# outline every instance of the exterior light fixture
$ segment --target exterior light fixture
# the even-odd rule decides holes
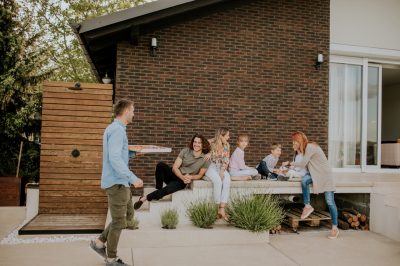
[[[110,77],[109,79],[107,72],[103,78],[102,77],[102,82],[105,84],[110,84],[112,80],[111,79]]]
[[[322,52],[319,52],[317,55],[316,62],[315,60],[315,65],[314,65],[316,70],[320,69],[322,64],[324,61],[324,60]]]
[[[156,52],[158,48],[157,42],[157,38],[156,37],[152,37],[151,39],[150,48],[150,55],[152,56],[156,56],[157,54]]]

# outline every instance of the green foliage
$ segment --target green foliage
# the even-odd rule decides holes
[[[190,203],[187,209],[187,214],[192,223],[196,226],[202,228],[212,228],[212,225],[216,222],[217,218],[217,208],[215,204],[215,203],[210,202],[206,201],[196,201],[198,202],[194,202]]]
[[[177,210],[175,209],[166,209],[168,210],[164,210],[161,214],[161,220],[162,228],[167,229],[175,229],[177,225],[179,220],[179,216]]]
[[[23,177],[26,180],[32,182],[38,182],[39,180],[40,172],[39,174],[40,156],[40,145],[34,142],[25,142],[24,146],[21,160],[20,173],[19,175]]]
[[[78,40],[70,26],[70,22],[79,23],[85,20],[122,10],[143,3],[144,0],[82,0],[62,0],[58,1],[52,0],[20,0],[26,7],[33,11],[33,17],[37,27],[46,31],[47,33],[42,39],[44,44],[51,54],[51,60],[47,63],[58,68],[50,79],[60,81],[85,82],[96,82],[95,78],[80,46]]]
[[[227,208],[227,212],[229,217],[229,223],[237,227],[255,232],[259,232],[268,231],[273,228],[282,223],[284,216],[283,209],[280,207],[277,199],[270,195],[254,195],[250,196],[238,196],[232,200]]]
[[[39,40],[43,33],[33,29],[32,22],[27,11],[20,13],[20,9],[13,0],[4,0],[0,6],[0,27],[1,31],[0,46],[0,105],[0,123],[1,133],[12,138],[24,133],[25,127],[29,126],[34,114],[40,111],[40,105],[41,91],[38,85],[51,74],[52,69],[46,67],[47,60],[49,57],[48,51],[39,45]]]
[[[139,220],[135,218],[131,219],[133,220],[128,220],[127,223],[127,229],[134,230],[138,229],[139,227]]]
[[[40,39],[43,35],[43,31],[34,28],[30,11],[19,7],[14,0],[5,0],[0,3],[0,115],[0,175],[15,175],[17,166],[20,143],[24,142],[23,156],[21,162],[20,174],[26,179],[38,180],[39,163],[39,146],[32,142],[38,135],[40,128],[39,116],[41,104],[41,82],[51,74],[52,69],[47,67],[49,53],[40,43]]]

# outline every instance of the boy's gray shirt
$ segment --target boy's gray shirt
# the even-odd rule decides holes
[[[268,169],[271,172],[273,172],[273,170],[278,162],[279,161],[279,157],[277,158],[275,157],[271,154],[270,154],[264,158],[263,161],[265,161]]]

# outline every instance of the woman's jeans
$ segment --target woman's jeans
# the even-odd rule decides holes
[[[214,199],[216,204],[225,203],[229,202],[228,201],[230,189],[230,185],[231,179],[229,174],[225,169],[223,181],[221,178],[219,174],[219,168],[216,164],[212,163],[211,163],[205,175],[206,179],[210,179],[208,180],[213,182],[213,191]]]
[[[331,217],[333,226],[337,226],[338,224],[338,213],[336,205],[334,199],[334,192],[332,191],[327,191],[325,192],[324,192],[326,204],[328,205],[329,210]],[[303,175],[301,183],[303,196],[304,205],[305,204],[310,204],[310,194],[309,185],[312,184],[312,180],[311,176],[308,174],[304,176]]]

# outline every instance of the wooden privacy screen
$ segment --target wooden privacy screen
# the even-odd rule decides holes
[[[102,160],[102,138],[104,130],[111,121],[112,115],[112,86],[103,84],[92,84],[84,83],[80,84],[80,89],[75,88],[75,83],[53,82],[45,82],[43,86],[43,97],[41,143],[40,168],[40,191],[39,210],[40,214],[50,213],[55,214],[105,214],[107,210],[107,197],[100,187]]]

